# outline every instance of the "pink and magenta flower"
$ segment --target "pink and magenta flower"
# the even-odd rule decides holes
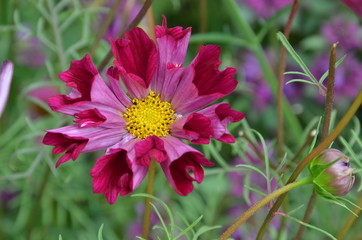
[[[56,163],[57,167],[71,159],[76,160],[81,153],[106,149],[105,155],[99,158],[91,171],[94,193],[103,193],[110,204],[114,203],[119,195],[128,195],[137,188],[145,177],[151,160],[155,160],[161,167],[167,178],[178,194],[187,196],[193,189],[193,182],[201,183],[204,176],[203,166],[213,165],[202,153],[186,144],[182,140],[187,140],[194,144],[208,144],[211,138],[228,143],[234,142],[234,138],[227,130],[228,123],[240,121],[246,115],[233,109],[226,103],[210,104],[216,100],[231,93],[238,83],[233,77],[236,71],[233,67],[218,71],[220,50],[219,46],[209,45],[201,47],[199,53],[186,68],[184,64],[191,28],[184,29],[180,27],[168,28],[165,18],[161,27],[156,25],[156,43],[139,27],[125,34],[125,39],[110,40],[112,52],[115,58],[114,63],[106,72],[107,83],[101,76],[88,55],[80,60],[72,61],[70,68],[58,76],[73,90],[67,95],[57,95],[49,98],[49,104],[53,111],[72,116],[75,124],[47,131],[42,143],[54,146],[53,153],[62,155]]]

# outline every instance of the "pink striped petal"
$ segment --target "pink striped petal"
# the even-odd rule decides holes
[[[167,77],[167,73],[170,68],[182,68],[185,58],[187,50],[189,40],[191,32],[191,27],[184,30],[181,27],[167,28],[167,20],[163,15],[163,21],[162,26],[156,26],[156,40],[158,44],[159,61],[159,65],[153,81],[152,82],[152,89],[159,93],[162,95],[166,94],[168,95],[167,100],[173,93],[175,89],[178,84],[178,79]],[[181,73],[183,71],[178,71]]]
[[[10,89],[10,86],[12,79],[14,67],[12,62],[7,60],[5,61],[4,61],[0,69],[0,118],[6,106],[6,105]]]
[[[132,105],[132,103],[130,99],[126,94],[122,88],[119,81],[120,77],[120,71],[115,67],[112,67],[108,68],[106,75],[109,80],[112,91],[113,91],[120,102],[126,107],[128,107]]]

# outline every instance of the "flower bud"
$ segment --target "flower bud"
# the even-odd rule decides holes
[[[323,196],[328,197],[326,191],[333,195],[342,196],[348,193],[352,187],[355,180],[355,178],[352,174],[354,168],[351,168],[349,162],[349,158],[337,149],[326,149],[318,156],[312,161],[309,167],[313,178],[313,181],[316,186],[316,191]]]

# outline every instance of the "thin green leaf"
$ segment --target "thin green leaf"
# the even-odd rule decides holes
[[[159,212],[157,208],[154,204],[150,202],[149,204],[152,206],[162,225],[162,228],[160,229],[164,229],[163,230],[166,234],[169,240],[170,239],[171,239],[172,234],[169,233],[171,232],[169,232],[165,223],[162,216]]]
[[[345,147],[349,154],[352,158],[354,161],[355,162],[357,163],[360,168],[362,168],[362,163],[356,159],[358,159],[358,158],[357,154],[356,154],[347,142],[341,135],[339,138],[338,138],[343,145]]]
[[[103,230],[104,224],[102,224],[99,229],[98,234],[98,240],[103,240],[102,232]]]
[[[236,166],[236,167],[240,167],[249,169],[253,170],[257,172],[261,175],[266,179],[267,179],[267,177],[262,171],[255,167],[251,165],[243,164],[239,164],[237,165]]]
[[[201,220],[203,217],[203,215],[202,215],[197,219],[190,225],[179,234],[173,239],[176,240],[185,234],[201,221]]]
[[[222,227],[218,225],[219,226],[211,226],[213,227],[207,226],[202,226],[196,233],[193,238],[193,240],[198,240],[201,235],[212,230],[219,229]]]
[[[295,82],[299,82],[308,84],[316,86],[320,86],[319,85],[310,81],[303,79],[294,79],[287,81],[286,84],[294,83]]]
[[[285,74],[283,75],[300,75],[308,77],[309,76],[305,73],[297,71],[288,71],[283,73]]]
[[[334,240],[338,240],[333,235],[326,231],[313,225],[306,223],[296,218],[292,217],[288,215],[282,215],[282,216],[287,218],[298,223],[307,227],[315,230],[322,233],[323,234]]]
[[[278,31],[277,35],[279,39],[290,54],[303,70],[310,79],[315,83],[319,85],[319,83],[311,72],[307,66],[301,58],[296,52],[285,37],[283,33],[279,32]]]

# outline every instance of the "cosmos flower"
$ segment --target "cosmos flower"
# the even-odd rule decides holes
[[[70,159],[76,160],[81,153],[107,148],[105,155],[98,159],[91,172],[94,193],[103,193],[110,204],[114,203],[119,195],[127,195],[137,188],[144,178],[152,159],[160,164],[166,177],[179,195],[186,195],[193,190],[193,180],[200,184],[204,175],[202,166],[213,166],[200,152],[186,144],[181,139],[187,140],[194,144],[208,144],[211,138],[224,142],[231,143],[235,140],[226,128],[229,123],[240,121],[245,115],[230,108],[230,104],[220,103],[203,108],[216,100],[231,93],[238,83],[233,77],[236,70],[229,67],[222,71],[218,71],[220,50],[219,46],[209,45],[201,47],[198,54],[188,67],[183,66],[191,31],[191,27],[184,30],[180,27],[168,28],[165,17],[162,26],[156,26],[156,44],[138,27],[125,34],[125,39],[110,40],[113,54],[115,58],[114,65],[109,68],[106,74],[109,84],[104,81],[88,55],[81,60],[72,61],[70,68],[58,76],[73,90],[67,95],[58,95],[50,98],[49,103],[52,110],[69,115],[74,116],[74,125],[48,130],[43,140],[44,145],[54,145],[53,154],[64,153],[57,162],[56,167]],[[123,91],[118,79],[121,79],[128,93]]]
[[[248,6],[257,14],[264,18],[268,18],[274,15],[276,12],[292,3],[294,1],[292,0],[256,0],[258,1],[252,0],[240,0],[238,1],[244,3]]]
[[[12,80],[13,72],[14,67],[12,62],[5,60],[1,66],[0,69],[0,118],[5,108],[9,93],[10,89],[10,85]]]

